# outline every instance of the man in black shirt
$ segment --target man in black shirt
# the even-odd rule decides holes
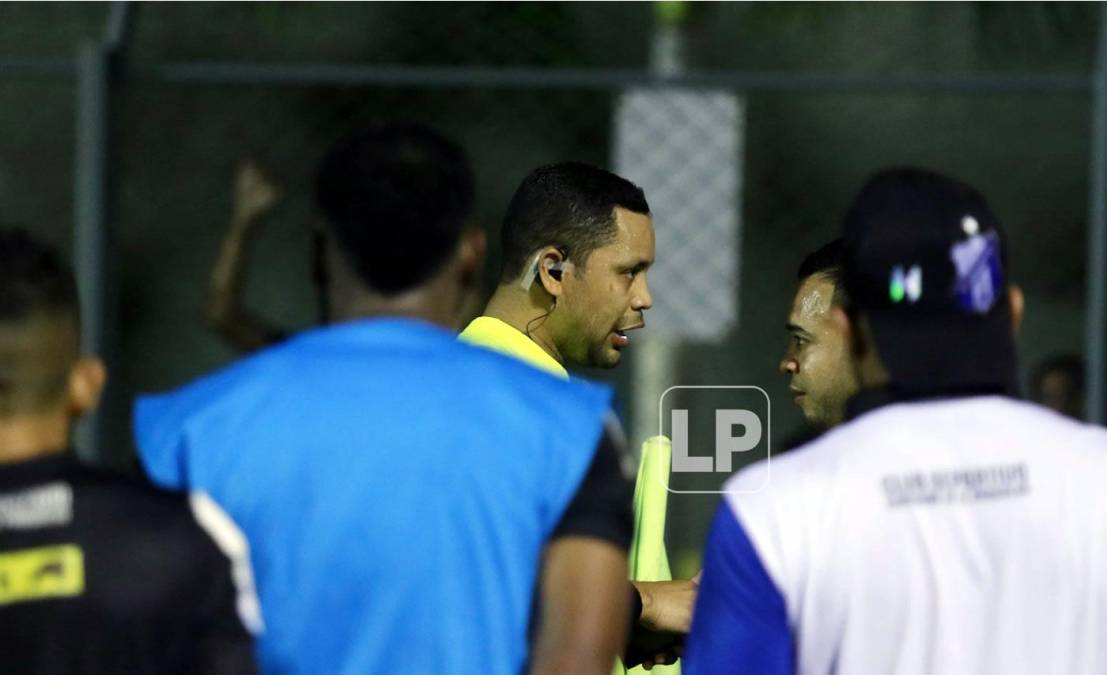
[[[94,408],[107,375],[99,359],[79,355],[79,321],[75,284],[70,270],[50,251],[21,230],[0,230],[0,626],[0,672],[13,674],[68,673],[234,674],[256,672],[251,638],[243,622],[260,629],[245,542],[230,520],[204,495],[188,497],[162,492],[139,482],[81,466],[67,449],[71,421]]]

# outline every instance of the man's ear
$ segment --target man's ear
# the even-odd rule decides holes
[[[99,401],[107,379],[107,372],[104,364],[98,357],[80,357],[70,370],[67,388],[67,407],[71,416],[75,418],[80,417],[94,410]]]
[[[845,331],[844,336],[848,341],[853,371],[857,382],[863,388],[885,386],[890,378],[877,349],[870,322],[863,314],[850,314],[836,305],[832,310],[832,317],[838,328]]]
[[[860,356],[864,354],[865,350],[865,346],[860,334],[855,328],[848,314],[844,308],[838,304],[834,304],[831,308],[830,319],[835,331],[842,335],[845,342],[854,356]]]
[[[1025,297],[1023,292],[1019,286],[1012,284],[1008,288],[1008,293],[1012,325],[1012,332],[1016,334],[1020,332],[1024,314],[1025,304]]]
[[[563,254],[557,247],[549,246],[540,251],[537,258],[537,267],[538,281],[548,294],[556,300],[563,293],[564,267],[566,262]]]

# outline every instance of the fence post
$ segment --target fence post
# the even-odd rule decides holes
[[[1092,135],[1090,205],[1087,248],[1086,331],[1086,410],[1088,421],[1098,424],[1107,423],[1107,8],[1101,7],[1096,63],[1092,84]]]
[[[98,409],[79,423],[75,435],[75,448],[84,460],[102,464],[112,459],[105,445],[106,419],[125,415],[126,407],[111,379],[119,372],[115,254],[111,223],[110,167],[112,75],[116,65],[116,56],[125,46],[130,13],[128,2],[115,2],[110,4],[103,39],[82,41],[78,46],[76,56],[74,227],[73,257],[82,311],[81,352],[100,356],[107,365],[110,380]]]

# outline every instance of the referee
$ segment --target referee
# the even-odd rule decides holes
[[[970,674],[1107,673],[1107,498],[1102,483],[1107,471],[1107,432],[1011,397],[1016,375],[1012,331],[1022,315],[1021,293],[1011,286],[1003,233],[983,198],[970,186],[931,172],[904,168],[878,174],[865,186],[846,215],[844,268],[849,307],[833,310],[851,345],[851,364],[862,391],[848,403],[846,422],[807,446],[773,461],[769,485],[758,494],[742,494],[769,480],[767,464],[754,465],[731,480],[709,536],[704,574],[686,657],[687,673],[920,674]]]
[[[334,324],[306,332],[166,395],[141,398],[135,408],[135,433],[143,462],[156,483],[204,488],[240,524],[250,541],[267,629],[258,644],[263,671],[327,675],[348,673],[606,675],[625,641],[631,603],[625,587],[626,553],[631,534],[631,485],[621,469],[620,435],[611,417],[609,389],[561,380],[501,355],[460,343],[451,329],[479,275],[483,237],[464,228],[473,201],[473,178],[460,148],[423,126],[391,125],[354,132],[332,146],[317,175],[316,199],[327,223],[326,259]]]
[[[15,675],[117,675],[123,673],[156,673],[164,675],[243,675],[255,672],[252,638],[245,627],[261,628],[243,539],[224,514],[206,498],[167,494],[139,481],[81,465],[67,447],[73,418],[94,408],[105,379],[105,369],[97,358],[78,355],[79,327],[77,295],[72,273],[55,254],[22,230],[0,229],[0,636],[0,672]]]
[[[618,175],[582,162],[566,162],[539,167],[526,176],[509,202],[502,228],[503,265],[499,284],[482,315],[473,320],[459,336],[462,341],[499,351],[567,380],[566,366],[612,368],[618,366],[653,302],[646,278],[655,258],[655,237],[649,206],[642,189]],[[630,665],[645,661],[647,668],[656,663],[673,663],[680,637],[688,632],[696,589],[694,581],[672,581],[664,537],[668,493],[666,484],[657,480],[658,472],[670,470],[662,454],[651,448],[653,438],[644,446],[635,484],[635,535],[632,541],[630,575],[635,591],[638,622],[626,660]],[[680,673],[678,666],[663,671],[672,674]]]

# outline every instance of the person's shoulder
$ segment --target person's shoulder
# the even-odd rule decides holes
[[[951,400],[934,404],[937,419],[935,424],[930,425],[931,433],[938,435],[958,434],[964,429],[984,433],[1008,440],[1013,446],[1029,448],[1048,448],[1056,460],[1069,454],[1076,456],[1083,455],[1090,461],[1098,461],[1107,465],[1107,429],[1068,417],[1037,403],[1005,396],[995,395]]]
[[[156,486],[143,476],[130,473],[111,467],[95,466],[82,463],[69,474],[66,479],[80,491],[110,494],[121,500],[158,509],[176,510],[187,509],[187,499],[184,494],[160,488]]]
[[[1083,422],[1077,422],[1070,419],[1066,418],[1066,422],[1070,427],[1070,431],[1080,442],[1080,446],[1086,450],[1095,452],[1107,462],[1107,428]]]
[[[752,518],[790,519],[819,512],[832,491],[841,489],[844,481],[858,480],[858,475],[848,470],[865,461],[857,456],[878,447],[864,440],[892,432],[895,428],[895,420],[889,420],[881,409],[830,429],[796,448],[750,464],[731,477],[723,486],[724,498],[734,512]]]
[[[1059,448],[1063,452],[1070,452],[1087,457],[1090,461],[1097,461],[1107,466],[1107,428],[1068,417],[1038,404],[1025,401],[1012,401],[1007,404],[1012,427],[1019,433],[1043,443]]]
[[[71,481],[83,506],[93,511],[90,515],[104,526],[117,528],[121,535],[140,543],[144,541],[150,545],[170,545],[170,541],[190,549],[197,555],[210,556],[216,550],[213,523],[225,530],[233,522],[205,493],[198,491],[180,491],[164,489],[151,483],[145,478],[110,469],[83,466]]]
[[[68,478],[75,491],[76,517],[90,525],[99,538],[109,536],[113,544],[109,558],[123,571],[156,561],[154,570],[142,570],[152,588],[164,588],[165,579],[174,579],[174,587],[189,580],[201,584],[209,582],[211,574],[227,568],[227,551],[220,537],[221,531],[238,528],[220,524],[231,520],[204,493],[170,491],[155,486],[144,479],[110,469],[83,466]],[[211,515],[212,510],[219,514],[218,518]]]
[[[246,407],[252,400],[262,404],[268,394],[294,386],[303,380],[303,374],[312,372],[307,363],[312,351],[318,351],[318,344],[326,338],[325,329],[316,329],[290,338],[282,342],[234,360],[213,371],[205,373],[174,388],[161,391],[140,393],[135,400],[132,420],[141,444],[150,428],[165,427],[176,431],[178,426],[198,414],[228,405],[238,408]]]
[[[732,505],[758,503],[781,498],[788,499],[784,493],[797,489],[827,471],[830,463],[825,450],[816,450],[824,441],[817,439],[799,448],[752,463],[740,470],[724,483],[723,490],[725,496]]]
[[[511,355],[458,340],[454,347],[458,358],[463,360],[472,371],[474,379],[482,383],[525,392],[537,389],[544,391],[591,396],[601,396],[610,391],[610,387],[578,377],[568,379],[538,367]]]
[[[239,409],[260,408],[263,403],[265,390],[295,380],[290,378],[268,377],[261,374],[273,368],[275,353],[285,347],[277,346],[232,363],[219,370],[202,376],[174,389],[159,392],[143,393],[136,396],[132,410],[132,429],[139,454],[149,471],[150,452],[156,448],[159,452],[176,447],[181,434],[191,422],[212,411],[220,410],[229,406]],[[160,483],[163,476],[154,477]]]
[[[105,526],[138,532],[158,539],[183,533],[190,535],[196,532],[187,494],[156,487],[144,477],[124,473],[115,469],[82,465],[67,477],[82,508],[87,509],[90,515]]]
[[[171,397],[182,400],[212,401],[225,394],[240,388],[246,383],[257,378],[258,374],[281,366],[287,359],[295,338],[283,342],[234,360],[212,371],[200,375],[176,387],[158,392],[139,394],[138,401]]]
[[[864,434],[873,431],[873,427],[885,425],[883,421],[865,417],[850,423],[839,425],[824,432],[791,450],[771,456],[765,460],[753,463],[733,476],[728,482],[728,490],[738,493],[751,493],[768,484],[786,485],[835,470],[839,459],[839,455],[857,446],[855,439],[859,433]]]

